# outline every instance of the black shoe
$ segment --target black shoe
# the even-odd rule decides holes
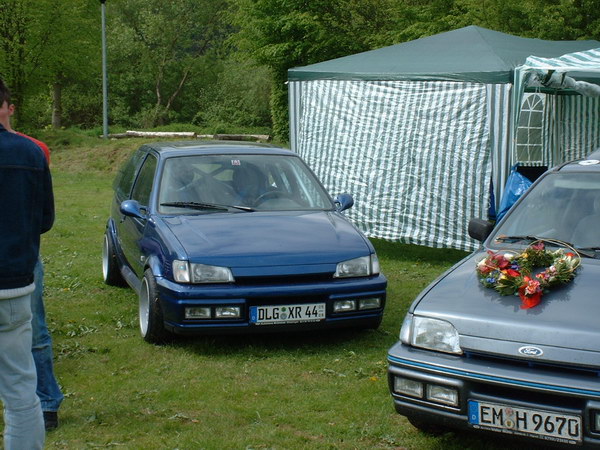
[[[43,411],[43,415],[45,426],[45,430],[47,431],[55,429],[58,427],[58,415],[56,411]]]

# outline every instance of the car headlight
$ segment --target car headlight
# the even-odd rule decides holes
[[[191,264],[186,261],[175,260],[173,263],[173,271],[175,281],[182,283],[227,283],[235,281],[230,269],[226,267],[208,265],[192,263]]]
[[[400,339],[402,343],[413,346],[448,353],[459,354],[463,353],[459,343],[459,334],[453,325],[449,322],[443,320],[418,316],[407,314],[403,323],[400,334]]]
[[[375,275],[379,274],[380,270],[379,262],[376,254],[372,254],[370,255],[352,259],[338,263],[336,269],[334,276],[334,278],[361,277]]]

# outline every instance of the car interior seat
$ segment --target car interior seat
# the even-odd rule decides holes
[[[266,177],[256,165],[242,162],[242,166],[236,168],[233,173],[232,178],[232,185],[237,195],[236,201],[241,205],[252,206],[259,196],[268,190]]]
[[[164,181],[164,187],[160,190],[165,193],[161,197],[160,202],[183,202],[198,201],[197,194],[194,186],[194,182],[196,177],[194,170],[190,167],[177,165],[177,167],[172,167]]]

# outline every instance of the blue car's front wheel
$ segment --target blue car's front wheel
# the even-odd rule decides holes
[[[161,344],[168,340],[171,335],[164,327],[163,314],[160,306],[160,302],[157,293],[158,292],[156,282],[151,270],[147,269],[142,280],[139,296],[139,322],[141,335],[145,341],[155,344]]]

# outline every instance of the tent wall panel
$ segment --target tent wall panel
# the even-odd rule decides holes
[[[557,163],[574,159],[582,158],[596,149],[600,147],[600,98],[596,97],[587,97],[576,95],[569,95],[567,96],[557,96],[561,120],[559,122],[559,135],[561,139],[559,145],[562,151],[562,161],[557,161]]]
[[[331,193],[351,192],[357,201],[355,207],[348,212],[349,216],[368,236],[434,247],[448,247],[470,250],[477,246],[466,234],[469,218],[486,216],[489,197],[487,189],[492,171],[491,141],[487,86],[479,83],[441,82],[314,80],[303,83],[300,99],[292,99],[297,105],[296,150],[314,170]],[[503,99],[509,95],[500,91],[499,96]],[[299,92],[292,88],[290,92],[297,96]],[[499,143],[507,140],[501,134]]]

